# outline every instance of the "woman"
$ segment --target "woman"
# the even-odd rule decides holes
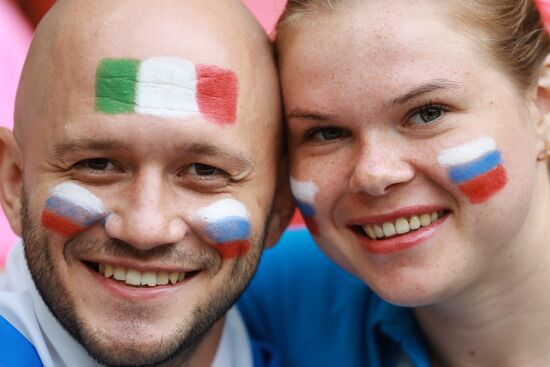
[[[550,281],[550,182],[547,162],[550,152],[550,100],[547,63],[549,44],[533,0],[412,1],[408,0],[307,0],[290,2],[279,24],[277,44],[288,131],[292,187],[294,195],[318,246],[327,256],[370,288],[363,288],[325,264],[316,256],[305,257],[292,247],[268,258],[242,306],[254,330],[278,343],[289,366],[373,365],[378,366],[550,366],[550,294],[545,287]],[[257,297],[261,291],[271,293],[266,301]],[[293,287],[301,298],[293,300]]]

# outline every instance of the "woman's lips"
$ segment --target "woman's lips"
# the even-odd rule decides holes
[[[355,223],[364,223],[352,225],[351,228],[360,240],[364,248],[371,253],[379,255],[389,254],[405,250],[421,243],[434,234],[438,226],[444,222],[449,214],[449,210],[443,210],[439,208],[427,207],[421,210],[413,211],[409,209],[392,215],[368,218],[361,221],[355,221]],[[413,213],[415,214],[404,215],[404,213]]]

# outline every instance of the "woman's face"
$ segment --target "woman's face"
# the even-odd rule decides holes
[[[466,291],[482,290],[484,285],[512,276],[518,266],[529,267],[536,258],[525,256],[532,250],[531,239],[537,237],[537,206],[542,204],[533,200],[544,181],[542,165],[536,159],[541,140],[535,129],[540,117],[534,103],[518,91],[511,80],[496,63],[482,53],[478,44],[466,35],[442,6],[437,3],[398,1],[367,1],[355,8],[343,8],[306,17],[291,33],[283,45],[281,60],[282,81],[288,127],[293,193],[322,250],[335,261],[362,280],[388,301],[409,306],[424,305],[449,299]]]

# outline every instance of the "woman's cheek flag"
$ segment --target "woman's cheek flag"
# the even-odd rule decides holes
[[[186,118],[196,115],[202,115],[208,120],[218,124],[231,124],[236,122],[238,90],[238,81],[234,72],[211,65],[196,65],[190,61],[174,57],[157,57],[144,60],[126,59],[106,59],[102,60],[97,70],[96,81],[96,110],[108,114],[125,114],[132,113],[149,115],[166,118]]]
[[[484,137],[469,143],[442,151],[438,156],[438,162],[448,170],[448,177],[453,183],[457,184],[459,188],[468,198],[471,203],[476,204],[480,204],[485,202],[502,189],[507,183],[507,179],[506,172],[502,164],[502,159],[500,151],[496,147],[495,141],[489,137]]]
[[[234,199],[222,199],[208,206],[201,208],[197,211],[197,218],[202,224],[207,238],[211,241],[211,245],[215,248],[223,259],[239,257],[245,255],[250,249],[250,224],[248,211],[242,203]]]
[[[101,200],[89,191],[79,185],[72,183],[62,183],[52,188],[50,195],[46,201],[45,206],[41,218],[44,227],[54,232],[66,237],[72,237],[84,231],[105,218],[106,214]]]
[[[316,218],[315,220],[316,213],[314,205],[315,203],[315,197],[319,189],[313,182],[307,181],[299,181],[291,177],[290,179],[291,189],[296,205],[304,218],[305,224],[313,235],[319,235],[319,228]]]

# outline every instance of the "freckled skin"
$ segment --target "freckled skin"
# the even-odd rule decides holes
[[[523,314],[546,314],[550,299],[539,287],[550,279],[550,259],[546,256],[549,236],[550,198],[548,168],[545,162],[537,162],[537,156],[548,137],[547,119],[540,117],[547,111],[536,108],[548,103],[531,89],[527,95],[519,91],[510,77],[492,60],[486,57],[474,39],[458,30],[453,14],[435,2],[385,1],[371,0],[305,15],[289,32],[280,45],[280,71],[288,129],[291,176],[312,181],[319,187],[315,207],[319,233],[315,239],[319,246],[331,259],[363,281],[385,300],[398,305],[418,307],[415,311],[435,351],[464,356],[469,349],[483,346],[498,353],[488,353],[488,365],[498,365],[520,340],[506,337],[521,329],[531,339],[520,344],[536,354],[550,347],[534,335],[550,330],[548,317],[537,317],[536,332],[530,329],[536,324],[521,322]],[[358,218],[383,215],[419,205],[443,207],[450,214],[432,236],[417,246],[385,256],[373,255],[364,249],[350,225]],[[491,186],[460,187],[449,179],[449,170],[438,163],[437,156],[443,150],[481,137],[488,136],[494,139],[502,156],[502,170],[493,177]],[[410,91],[438,86],[416,96],[404,98]],[[440,114],[428,123],[420,120],[435,109]],[[518,317],[499,325],[490,321],[508,319],[511,308]],[[526,306],[524,301],[533,297],[537,301]],[[478,330],[480,324],[495,326]]]

